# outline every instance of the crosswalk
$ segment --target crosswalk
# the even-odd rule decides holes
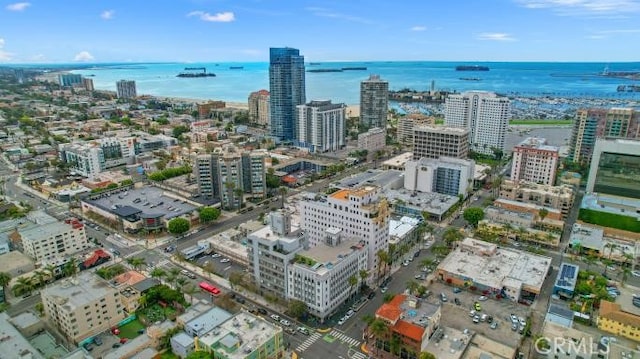
[[[316,332],[310,336],[295,349],[298,352],[302,352],[309,348],[314,343],[320,338],[323,336],[320,333]]]
[[[336,330],[333,330],[330,334],[330,335],[347,344],[351,346],[357,347],[360,345],[360,341],[357,340],[350,337],[343,333]]]
[[[351,357],[351,359],[367,359],[369,358],[366,354],[359,352],[355,352]]]

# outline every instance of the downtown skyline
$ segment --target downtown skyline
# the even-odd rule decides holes
[[[159,1],[152,7],[142,0],[85,2],[74,0],[65,1],[64,6],[45,0],[5,1],[0,3],[0,63],[83,63],[171,61],[182,62],[230,61],[268,62],[270,47],[293,47],[302,50],[307,61],[361,61],[365,60],[412,61],[594,61],[617,62],[638,61],[637,51],[628,44],[640,41],[640,27],[636,24],[640,13],[640,0],[498,0],[489,2],[459,1],[454,5],[444,2],[405,1],[400,3],[380,0],[340,2],[324,1],[289,1],[275,2],[254,0],[240,1],[221,0]]]

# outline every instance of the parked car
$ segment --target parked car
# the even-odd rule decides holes
[[[480,316],[476,315],[475,315],[472,320],[475,323],[479,323],[480,321]]]
[[[456,287],[454,287],[452,291],[454,292],[452,293],[460,293],[462,290],[460,288]]]
[[[298,331],[303,334],[305,335],[309,335],[310,333],[307,328],[303,327],[298,327],[297,330]]]
[[[229,263],[230,261],[231,260],[227,258],[223,258],[219,261],[222,263]]]
[[[631,272],[632,276],[636,277],[640,277],[640,271],[636,270],[632,271]]]
[[[95,338],[94,336],[93,342],[97,345],[99,346],[103,344],[103,342],[101,338],[97,336]]]
[[[267,315],[268,313],[265,309],[261,308],[259,308],[258,307],[257,312],[262,315]]]
[[[480,296],[478,299],[478,301],[485,301],[489,299],[485,296]]]
[[[339,325],[343,325],[345,322],[344,318],[341,318],[338,322],[337,324]]]
[[[477,311],[481,311],[482,309],[480,303],[476,302],[474,304],[474,309]]]
[[[279,315],[273,314],[269,317],[275,321],[279,321],[280,319]]]
[[[211,256],[214,258],[218,258],[221,257],[221,254],[217,253],[213,253]]]
[[[114,343],[112,346],[113,349],[118,348],[122,345],[119,343]]]
[[[290,326],[291,324],[288,320],[284,319],[280,320],[280,323],[285,326]]]
[[[385,293],[388,289],[386,286],[384,287],[383,287],[379,290],[381,290],[381,293]]]
[[[440,296],[441,301],[443,302],[447,302],[448,300],[447,296],[445,295],[447,294],[441,293]]]
[[[474,317],[476,315],[476,311],[475,310],[471,310],[469,313],[470,318],[471,317]]]
[[[498,326],[497,322],[492,322],[490,326],[490,328],[495,330],[497,327]]]
[[[480,320],[483,322],[487,321],[488,317],[489,316],[485,313],[481,315]]]
[[[510,318],[513,324],[514,323],[518,323],[518,318],[515,314],[511,313],[513,314],[510,314]]]
[[[518,329],[518,324],[516,323],[512,323],[512,329],[513,331],[517,331]]]
[[[373,291],[369,293],[368,298],[369,299],[373,299],[375,297],[376,293]]]

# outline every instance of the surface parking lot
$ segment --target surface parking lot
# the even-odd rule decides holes
[[[460,330],[469,329],[496,341],[516,348],[520,342],[521,336],[517,331],[513,331],[510,315],[512,313],[519,317],[528,318],[530,311],[529,307],[509,301],[505,300],[500,301],[491,299],[479,302],[482,310],[479,314],[487,314],[493,316],[494,320],[498,325],[496,329],[491,329],[488,322],[473,323],[469,313],[480,295],[465,291],[458,293],[453,293],[453,288],[442,283],[435,282],[428,287],[432,294],[427,300],[432,303],[441,303],[440,298],[440,293],[444,293],[448,297],[448,301],[442,305],[442,309],[441,324],[447,327],[451,327]],[[454,303],[454,298],[458,298],[460,305]]]

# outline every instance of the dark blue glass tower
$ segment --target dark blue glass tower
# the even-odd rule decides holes
[[[298,49],[288,48],[270,48],[270,62],[269,73],[270,95],[270,127],[271,135],[280,141],[295,141],[297,136],[296,127],[296,119],[297,115],[296,106],[306,103],[305,88],[305,74],[304,57],[300,55]]]

